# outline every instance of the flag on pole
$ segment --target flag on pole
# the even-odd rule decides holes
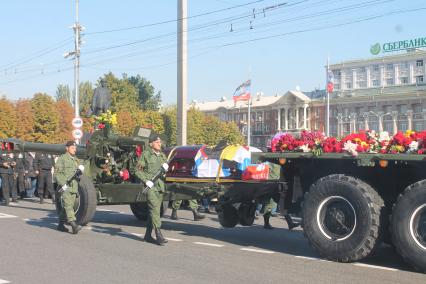
[[[234,102],[239,101],[246,101],[250,100],[251,93],[250,92],[251,84],[251,80],[249,80],[238,86],[233,95],[233,98]]]
[[[328,69],[327,70],[327,81],[326,88],[328,93],[332,93],[334,89],[334,76],[332,71]]]

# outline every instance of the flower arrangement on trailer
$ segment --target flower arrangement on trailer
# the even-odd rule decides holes
[[[402,153],[409,154],[426,154],[426,131],[418,132],[408,130],[404,133],[400,132],[391,137],[388,132],[362,131],[358,133],[353,133],[346,136],[341,139],[334,137],[327,137],[322,133],[318,131],[311,132],[309,131],[302,131],[299,136],[295,136],[289,133],[283,133],[274,137],[271,142],[271,152],[311,152],[315,155],[320,155],[323,153],[340,153],[344,152],[356,156],[360,153],[371,153],[394,154]]]

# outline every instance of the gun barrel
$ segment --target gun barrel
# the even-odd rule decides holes
[[[66,149],[65,148],[65,144],[53,144],[41,143],[29,142],[17,139],[7,139],[2,141],[2,151],[11,152],[37,152],[55,155],[59,155],[65,153]],[[83,145],[77,145],[77,151],[76,155],[80,158],[86,158],[86,147]]]

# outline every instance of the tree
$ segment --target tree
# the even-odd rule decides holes
[[[80,113],[81,117],[85,117],[89,109],[90,109],[93,97],[93,90],[92,83],[88,81],[87,81],[80,83],[79,92]]]
[[[135,121],[132,117],[131,113],[127,111],[119,111],[117,114],[117,124],[116,128],[118,133],[121,135],[128,136],[132,135],[134,129],[136,125]]]
[[[56,139],[55,135],[57,134],[59,126],[59,114],[55,106],[55,102],[51,97],[44,93],[36,93],[31,102],[32,107],[34,115],[34,130],[33,137],[35,142],[53,143]]]
[[[164,125],[164,134],[168,143],[168,146],[173,146],[177,144],[176,137],[177,139],[177,111],[176,106],[171,106],[164,109],[162,114]]]
[[[72,134],[72,132],[73,128],[71,123],[73,118],[74,118],[74,110],[70,103],[68,101],[64,100],[59,100],[61,101],[56,102],[55,108],[59,114],[59,125],[57,133],[53,142],[56,143],[63,143],[69,140],[73,139]]]
[[[200,111],[195,109],[196,108],[191,108],[187,113],[187,126],[188,132],[187,143],[190,144],[199,144],[204,143],[203,135],[202,131],[204,130],[203,124],[205,119],[205,114]]]
[[[56,101],[64,100],[72,104],[73,100],[72,101],[70,89],[68,85],[65,85],[59,84],[56,91]]]
[[[34,131],[34,114],[31,105],[31,101],[28,99],[19,99],[16,104],[16,114],[18,125],[15,136],[20,139],[28,141],[32,141],[33,137],[32,135]]]
[[[5,98],[7,97],[2,97],[0,100],[0,138],[9,138],[14,137],[16,132],[17,126],[17,120],[16,113],[14,105],[10,101]]]
[[[161,91],[158,91],[155,95],[155,89],[152,85],[150,81],[143,77],[139,75],[135,76],[128,77],[128,80],[136,89],[138,93],[138,99],[139,103],[143,110],[151,110],[158,111],[160,107],[161,101]]]
[[[111,92],[112,98],[111,110],[118,113],[120,111],[128,111],[133,115],[138,109],[138,102],[137,91],[135,87],[131,84],[129,82],[125,74],[123,74],[123,79],[116,78],[112,73],[104,74],[104,78],[107,82],[107,85]]]

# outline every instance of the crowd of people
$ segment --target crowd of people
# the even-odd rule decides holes
[[[7,205],[11,202],[18,202],[20,199],[38,197],[40,203],[44,203],[45,199],[51,197],[53,202],[55,197],[53,187],[53,175],[56,156],[50,154],[29,152],[19,153],[20,154],[8,153],[4,153],[0,154],[0,193],[1,201]]]

